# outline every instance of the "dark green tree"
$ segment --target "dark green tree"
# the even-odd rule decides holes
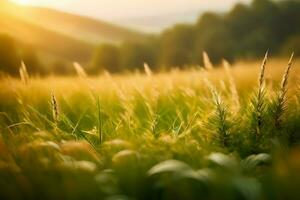
[[[29,73],[29,74],[38,75],[45,75],[46,73],[46,71],[37,54],[34,48],[33,48],[29,46],[25,46],[27,47],[23,47],[22,51],[21,56],[22,61],[24,62]]]
[[[203,51],[206,51],[209,55],[211,60],[216,63],[221,61],[223,57],[229,60],[233,60],[233,54],[232,54],[234,42],[232,39],[232,34],[230,31],[230,29],[226,23],[223,16],[212,13],[205,13],[198,21],[196,25],[197,29],[197,36],[195,41],[196,47],[195,45],[194,57],[197,63],[203,63],[202,56]]]
[[[117,72],[121,71],[120,60],[120,52],[118,47],[114,45],[108,44],[102,44],[104,45],[100,45],[96,50],[93,57],[92,66],[92,70],[93,72],[97,72],[105,69],[111,72]]]
[[[0,37],[0,71],[16,76],[19,72],[20,62],[21,64],[21,59],[15,42],[11,37],[7,35],[1,34]]]
[[[131,71],[137,69],[138,69],[142,70],[143,68],[144,63],[149,63],[147,64],[152,65],[155,61],[155,57],[154,53],[151,48],[149,48],[146,44],[142,43],[128,42],[126,42],[121,45],[120,49],[121,55],[121,65],[123,69],[127,69]]]
[[[183,25],[177,25],[174,27],[164,32],[161,36],[161,57],[160,61],[163,66],[169,67],[173,66],[177,66],[181,67],[185,65],[192,64],[193,62],[193,54],[195,45],[196,31],[195,27],[191,25],[185,25],[181,24]]]

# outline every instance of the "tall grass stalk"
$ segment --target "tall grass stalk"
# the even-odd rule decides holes
[[[29,80],[29,75],[25,64],[22,60],[21,65],[21,66],[19,70],[21,80],[25,85],[28,84]]]
[[[229,128],[230,126],[228,118],[228,111],[225,104],[220,95],[214,86],[206,79],[204,80],[210,91],[212,95],[213,100],[215,107],[215,114],[212,120],[212,124],[216,127],[217,131],[217,138],[219,142],[224,147],[228,147],[229,143]]]
[[[87,74],[83,68],[79,63],[75,62],[74,61],[73,65],[76,72],[78,76],[78,77],[82,78],[86,78],[87,76]]]
[[[52,92],[51,95],[52,110],[52,114],[53,118],[55,124],[57,124],[59,120],[59,112],[57,100],[54,94],[54,92]]]
[[[97,102],[98,118],[98,134],[100,145],[103,141],[103,137],[102,124],[101,110],[99,97],[97,98]]]
[[[228,146],[229,134],[229,124],[227,119],[228,117],[228,112],[224,103],[220,95],[216,90],[215,88],[211,88],[211,90],[213,97],[214,102],[216,109],[216,113],[215,118],[216,122],[215,122],[218,133],[218,138],[221,143],[224,147],[226,147]]]
[[[223,66],[226,72],[229,83],[229,87],[236,110],[239,110],[240,108],[240,101],[236,85],[234,79],[232,75],[231,67],[228,61],[224,59],[223,60]]]
[[[205,69],[210,70],[214,69],[213,68],[213,64],[212,64],[210,59],[207,53],[208,52],[203,51],[203,62]]]
[[[144,70],[145,72],[148,77],[152,77],[153,73],[151,69],[147,63],[144,63]]]
[[[282,118],[287,108],[286,106],[288,86],[288,80],[292,66],[292,62],[293,60],[294,54],[292,54],[289,61],[284,74],[283,75],[281,83],[279,92],[278,93],[275,101],[274,116],[274,120],[275,126],[277,129],[281,127],[282,122]]]
[[[253,144],[258,145],[258,142],[261,137],[261,131],[263,124],[263,114],[265,110],[266,106],[265,95],[265,71],[268,58],[268,52],[266,52],[266,53],[261,66],[259,78],[258,83],[258,89],[257,93],[252,100],[252,105],[253,109],[252,114],[252,122],[254,126],[254,136],[255,140]]]

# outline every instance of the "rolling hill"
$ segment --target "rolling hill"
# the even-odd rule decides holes
[[[196,23],[197,19],[206,11],[201,9],[197,8],[199,9],[193,9],[183,12],[174,12],[166,13],[158,15],[153,15],[141,17],[122,18],[116,21],[119,22],[117,23],[124,24],[137,30],[141,30],[153,33],[157,33],[162,32],[162,31],[179,23]]]
[[[75,60],[85,62],[89,60],[94,47],[100,43],[119,43],[125,40],[141,40],[145,37],[143,34],[120,27],[104,22],[89,18],[75,15],[45,8],[21,6],[3,1],[0,4],[0,33],[8,34],[21,43],[32,46],[41,53],[50,57],[58,57],[72,61]]]

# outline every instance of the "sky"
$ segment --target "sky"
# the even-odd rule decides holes
[[[114,22],[140,25],[146,24],[149,26],[156,24],[162,26],[179,21],[185,22],[194,20],[200,11],[202,12],[208,10],[225,11],[232,7],[236,2],[248,2],[251,0],[12,0],[25,5],[33,5],[50,7],[65,11],[70,12]]]

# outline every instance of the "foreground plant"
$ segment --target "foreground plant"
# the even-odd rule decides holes
[[[215,115],[213,119],[213,123],[215,126],[217,130],[217,137],[219,141],[222,145],[224,147],[228,147],[229,143],[229,132],[230,124],[228,118],[228,112],[226,107],[220,95],[216,90],[215,88],[211,88],[212,95],[216,110],[215,111]]]
[[[117,199],[169,200],[176,199],[243,199],[247,200],[266,199],[299,199],[300,165],[298,161],[300,149],[295,145],[300,142],[300,137],[291,137],[294,146],[278,137],[276,141],[271,133],[279,132],[286,135],[299,133],[300,115],[297,103],[287,101],[288,80],[291,76],[292,57],[281,81],[281,86],[274,101],[266,93],[265,81],[267,53],[260,70],[258,89],[249,106],[249,95],[256,71],[252,68],[246,68],[238,73],[239,68],[226,69],[214,68],[209,70],[177,71],[171,73],[153,74],[145,63],[145,73],[117,76],[106,76],[99,78],[66,78],[30,79],[30,84],[25,84],[19,80],[9,79],[0,81],[1,86],[0,97],[0,199],[65,199],[69,200],[90,199],[112,200]],[[229,89],[225,83],[218,87],[219,79],[229,81]],[[87,86],[86,81],[93,85],[93,94]],[[270,72],[276,78],[279,73],[275,69]],[[243,77],[232,77],[230,70]],[[56,94],[50,94],[49,84]],[[207,78],[206,85],[200,79]],[[285,113],[289,105],[289,114]]]
[[[280,129],[282,128],[283,115],[287,109],[287,99],[288,85],[288,81],[290,73],[290,71],[292,67],[292,63],[294,54],[292,54],[289,61],[285,72],[283,75],[280,87],[280,89],[277,94],[276,97],[273,107],[273,115],[275,128]]]
[[[261,66],[259,78],[258,83],[258,90],[257,92],[251,101],[251,109],[252,107],[251,115],[252,135],[251,137],[253,138],[252,145],[253,143],[253,149],[257,149],[257,148],[262,137],[262,130],[264,123],[263,119],[263,115],[265,114],[266,105],[266,101],[265,78],[265,74],[266,66],[268,58],[268,53],[267,51],[264,58]]]

